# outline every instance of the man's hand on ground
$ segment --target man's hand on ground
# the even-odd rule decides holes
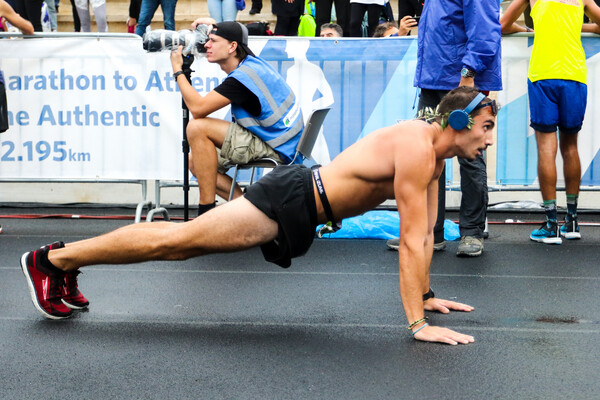
[[[467,312],[473,311],[474,307],[465,304],[447,300],[436,298],[430,298],[424,302],[424,309],[427,311],[436,311],[441,313],[448,314],[451,310]]]
[[[416,340],[431,342],[435,342],[444,343],[452,345],[473,343],[474,339],[472,336],[459,333],[446,328],[428,325],[421,329],[413,335]]]

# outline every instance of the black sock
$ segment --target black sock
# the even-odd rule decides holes
[[[45,251],[42,251],[42,253],[40,256],[40,260],[41,264],[48,273],[53,276],[64,276],[66,272],[62,270],[53,265],[48,258],[49,249]]]
[[[212,209],[216,207],[216,200],[215,202],[208,204],[199,204],[198,209],[198,216],[199,216]]]

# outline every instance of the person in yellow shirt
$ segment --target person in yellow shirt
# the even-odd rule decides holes
[[[502,33],[529,32],[529,28],[519,26],[515,22],[530,4],[534,27],[534,42],[528,72],[528,88],[531,126],[535,131],[538,153],[538,177],[547,219],[540,228],[533,231],[530,236],[531,240],[548,244],[561,244],[563,239],[581,239],[577,218],[577,205],[581,175],[581,168],[577,145],[578,133],[582,127],[587,101],[587,77],[586,58],[581,42],[581,31],[600,33],[600,7],[592,0],[514,0],[501,18]],[[558,226],[556,203],[556,154],[559,147],[563,158],[567,201],[567,213],[563,226]],[[584,13],[589,17],[593,24],[583,24]]]

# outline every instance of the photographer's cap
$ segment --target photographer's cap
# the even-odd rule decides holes
[[[215,29],[213,29],[209,34],[214,34],[224,38],[230,41],[234,41],[246,51],[250,55],[255,56],[253,52],[249,49],[248,44],[248,31],[245,25],[238,22],[232,21],[225,21],[219,23],[215,25]]]

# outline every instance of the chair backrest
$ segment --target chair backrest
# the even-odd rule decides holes
[[[324,120],[331,108],[324,108],[322,109],[317,109],[312,112],[305,125],[304,129],[297,146],[297,153],[299,153],[306,159],[310,158],[318,135]]]

